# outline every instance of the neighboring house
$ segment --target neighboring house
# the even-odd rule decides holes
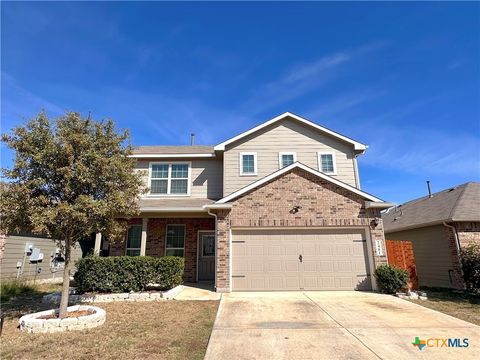
[[[102,249],[112,255],[184,256],[185,260],[185,280],[190,282],[213,280],[217,291],[261,290],[368,290],[376,287],[372,273],[378,265],[386,263],[384,236],[380,211],[393,205],[361,190],[356,158],[367,150],[365,145],[290,113],[285,113],[215,146],[143,146],[136,148],[133,155],[138,161],[138,171],[145,170],[145,180],[151,191],[140,199],[141,216],[131,220],[125,243],[109,245],[98,236],[95,246],[96,253]]]
[[[455,288],[460,289],[464,287],[459,254],[460,249],[472,242],[480,243],[480,183],[470,182],[465,184],[408,202],[390,209],[382,215],[385,231],[385,237],[389,240],[407,240],[413,243],[416,266],[420,286]]]
[[[63,274],[63,258],[60,250],[52,239],[30,234],[15,234],[6,236],[0,235],[0,273],[2,281],[7,280],[30,280],[53,281],[61,281]],[[74,261],[82,257],[82,249],[79,247],[72,250],[72,260]]]

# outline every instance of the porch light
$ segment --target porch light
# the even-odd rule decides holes
[[[300,206],[295,206],[289,211],[291,214],[294,214],[298,213],[299,209],[303,208]]]

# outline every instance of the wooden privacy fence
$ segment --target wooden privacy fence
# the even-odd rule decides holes
[[[419,288],[418,278],[416,270],[415,260],[414,255],[412,242],[405,240],[386,240],[386,244],[387,256],[389,264],[407,270],[410,274],[410,278],[407,286],[411,289],[416,290]]]

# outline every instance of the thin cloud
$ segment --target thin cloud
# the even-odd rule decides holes
[[[316,89],[323,87],[338,77],[346,65],[371,52],[384,46],[384,42],[376,42],[355,48],[345,50],[323,56],[311,62],[301,63],[295,64],[276,79],[265,84],[258,86],[251,96],[242,106],[242,110],[254,115],[269,109],[277,105],[286,103],[291,100],[306,94]]]
[[[2,104],[1,114],[3,127],[12,127],[43,110],[52,115],[57,116],[62,114],[66,111],[64,108],[26,89],[13,77],[5,72],[1,72],[2,96],[1,100]]]
[[[375,138],[371,141],[369,149],[361,159],[361,163],[379,168],[400,170],[412,174],[420,173],[438,175],[463,175],[475,177],[480,176],[480,139],[468,134],[457,134],[452,137],[450,133],[428,128],[391,126],[377,124],[374,128]]]

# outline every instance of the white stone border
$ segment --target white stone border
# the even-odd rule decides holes
[[[37,319],[42,316],[55,314],[59,310],[49,310],[26,315],[22,316],[19,320],[20,330],[30,333],[52,333],[76,330],[83,330],[98,327],[105,323],[106,317],[106,311],[97,307],[86,305],[77,305],[68,307],[68,312],[77,311],[95,311],[92,314],[78,317],[65,318],[61,319],[56,318],[52,319]]]
[[[180,285],[167,291],[138,292],[122,293],[94,294],[73,294],[69,295],[69,303],[93,303],[108,302],[131,301],[137,302],[148,301],[154,301],[171,300],[181,292],[184,290],[184,286]],[[59,304],[61,296],[59,292],[56,292],[43,296],[42,302],[45,303]]]

